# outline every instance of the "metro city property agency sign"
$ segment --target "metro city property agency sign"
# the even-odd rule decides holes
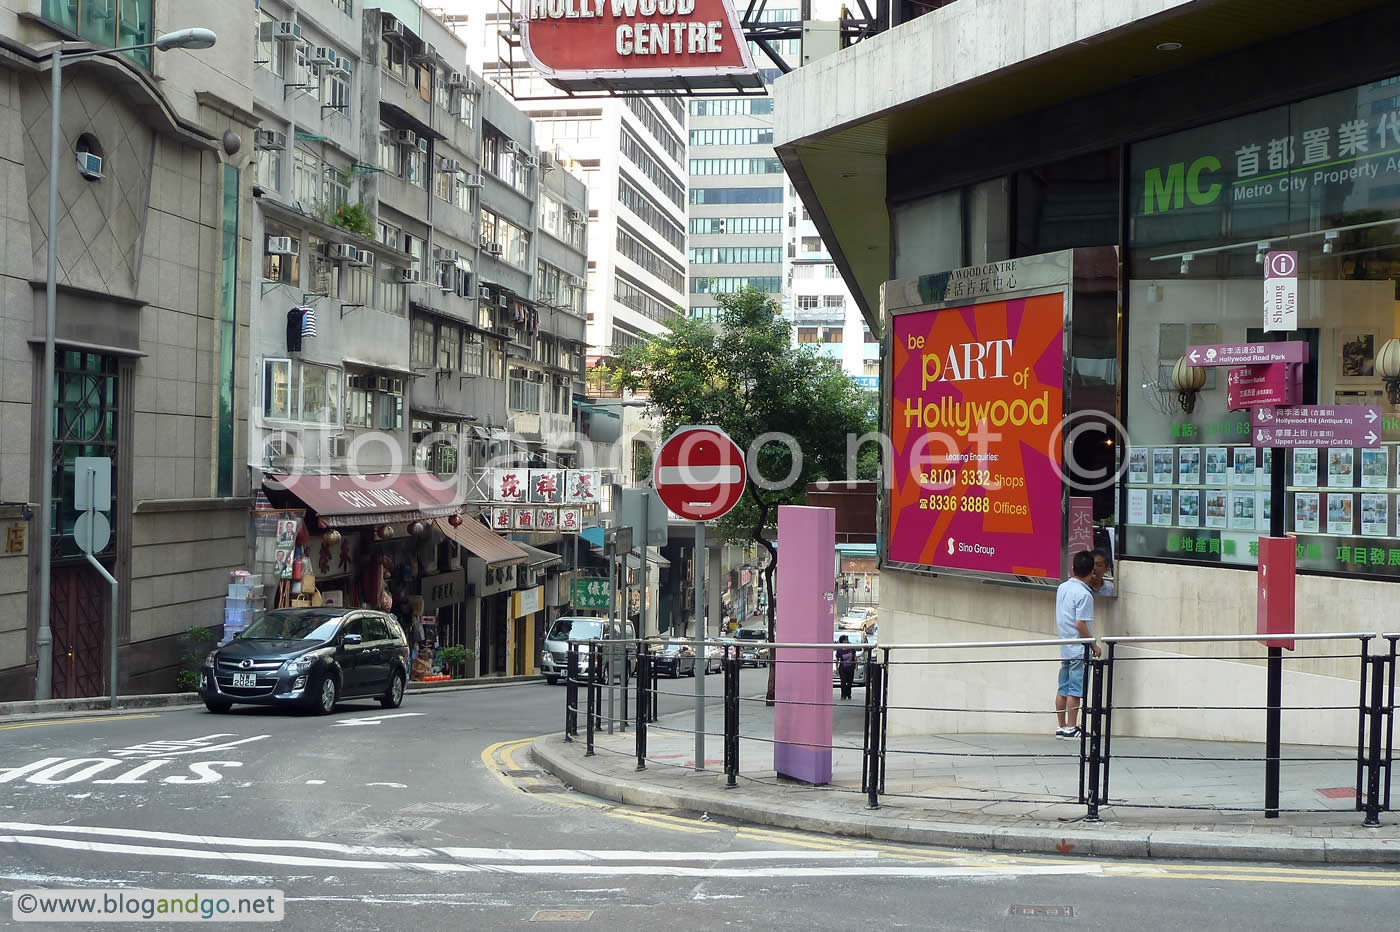
[[[737,89],[763,87],[758,71],[742,34],[732,0],[524,0],[522,38],[528,62],[553,85],[566,89],[642,90],[729,87]]]
[[[1063,514],[1059,451],[1063,404],[1065,296],[1064,292],[897,313],[892,316],[887,417],[893,454],[886,537],[888,562],[936,570],[948,569],[981,575],[1053,580],[1061,570]]]

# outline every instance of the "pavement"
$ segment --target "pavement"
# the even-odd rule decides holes
[[[1088,822],[1086,807],[1078,802],[1080,743],[1047,736],[977,734],[888,737],[885,788],[874,811],[862,791],[863,698],[833,702],[833,780],[820,788],[779,777],[773,768],[773,708],[763,703],[761,689],[747,691],[740,712],[740,785],[729,789],[722,771],[722,709],[713,695],[706,719],[705,771],[695,770],[693,710],[664,716],[648,728],[647,770],[637,772],[635,733],[596,736],[596,756],[587,757],[583,740],[565,744],[561,733],[536,739],[532,748],[536,761],[566,783],[585,792],[633,805],[700,810],[768,825],[870,839],[1010,851],[1159,858],[1266,859],[1274,861],[1400,864],[1400,817],[1383,812],[1381,828],[1363,828],[1355,797],[1356,761],[1354,749],[1287,745],[1282,750],[1280,818],[1266,819],[1261,811],[1263,794],[1263,745],[1169,739],[1114,738],[1106,805],[1100,807],[1100,822]],[[662,682],[661,690],[682,702],[691,685]]]
[[[531,741],[561,726],[565,689],[526,682],[497,688],[414,692],[392,712],[373,702],[348,702],[326,717],[244,706],[219,716],[198,707],[153,708],[106,715],[32,717],[0,723],[0,927],[48,929],[105,928],[92,922],[57,923],[19,914],[24,890],[63,898],[105,890],[283,891],[286,919],[247,927],[283,930],[496,929],[542,920],[566,929],[654,932],[659,923],[678,922],[687,930],[1014,929],[1041,922],[1072,922],[1077,930],[1170,927],[1229,932],[1393,927],[1400,904],[1400,870],[1382,866],[1288,865],[1256,858],[1249,863],[975,851],[769,827],[711,810],[622,804],[570,787],[529,760]],[[688,708],[690,680],[664,685],[663,717]],[[766,670],[745,670],[743,695],[762,694]],[[154,919],[139,926],[152,930],[186,927]]]

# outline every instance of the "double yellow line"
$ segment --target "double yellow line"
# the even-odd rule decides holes
[[[735,838],[811,849],[841,851],[876,851],[892,860],[978,866],[1002,864],[1007,865],[1084,864],[1085,858],[1008,855],[849,840],[749,826],[729,826],[699,823],[693,819],[596,801],[565,791],[543,794],[551,803],[592,810],[608,816],[648,826],[695,834],[733,834]],[[1400,887],[1400,871],[1384,869],[1360,869],[1257,866],[1222,862],[1180,864],[1176,863],[1136,861],[1119,862],[1103,860],[1103,876],[1148,879],[1186,879],[1244,883],[1292,883],[1318,885]],[[495,743],[482,751],[483,764],[508,788],[515,789],[531,785],[547,785],[536,777],[511,778],[504,771],[522,769],[514,754],[534,742],[533,737]]]
[[[25,728],[78,724],[98,723],[123,720],[144,719],[160,717],[156,714],[134,714],[94,717],[82,717],[31,722],[0,724],[0,730],[13,730]]]

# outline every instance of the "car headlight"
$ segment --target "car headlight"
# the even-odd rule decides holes
[[[210,651],[203,660],[203,668],[214,668],[216,661],[216,657],[217,651]]]
[[[552,660],[550,652],[546,650],[541,652],[541,660],[547,663]]]
[[[314,654],[306,654],[288,661],[285,666],[287,672],[294,675],[304,673],[308,671],[313,667],[319,657]]]

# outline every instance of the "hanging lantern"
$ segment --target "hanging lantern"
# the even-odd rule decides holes
[[[338,543],[342,540],[342,535],[340,531],[334,528],[331,528],[326,530],[322,536],[323,545],[334,545]]]
[[[450,525],[454,527],[458,527],[462,525],[463,519],[460,514],[453,514],[448,519]]]
[[[382,539],[388,539],[394,537],[394,530],[392,525],[386,524],[379,529],[379,537]]]
[[[1205,368],[1192,366],[1186,356],[1181,356],[1174,364],[1171,377],[1173,386],[1179,393],[1179,401],[1183,411],[1189,414],[1194,411],[1197,393],[1205,386],[1207,374]]]
[[[415,521],[410,524],[408,528],[409,533],[413,536],[421,536],[426,533],[427,528],[425,523],[420,521]]]
[[[1393,405],[1400,405],[1400,339],[1392,338],[1382,344],[1375,358],[1375,371],[1384,381],[1388,401]]]

